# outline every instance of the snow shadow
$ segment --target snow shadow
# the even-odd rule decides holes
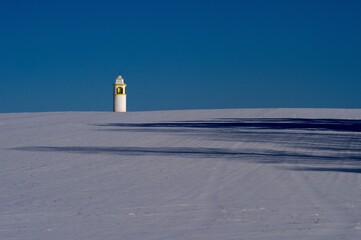
[[[102,127],[101,130],[107,130],[132,131],[148,133],[167,134],[181,134],[187,136],[205,139],[207,141],[229,141],[241,144],[246,148],[246,153],[243,148],[226,156],[258,156],[257,161],[268,162],[313,162],[318,164],[333,163],[335,161],[353,165],[358,164],[361,157],[361,120],[335,119],[319,119],[285,118],[219,118],[209,120],[174,122],[138,123],[114,123],[98,125]],[[247,144],[258,146],[253,149],[248,148]],[[282,147],[283,151],[275,150]]]
[[[203,136],[207,139],[212,139],[216,141],[227,141],[253,143],[261,146],[256,149],[248,150],[248,152],[243,149],[236,150],[209,151],[205,148],[202,152],[197,152],[198,157],[221,157],[244,160],[245,159],[255,162],[322,165],[341,164],[353,167],[347,169],[343,168],[323,168],[319,167],[309,168],[301,168],[306,171],[333,171],[359,173],[358,167],[361,156],[361,120],[335,119],[315,119],[293,118],[268,118],[264,119],[236,118],[220,118],[204,121],[169,122],[151,123],[114,123],[102,125],[113,129],[120,129],[126,131],[174,133],[178,133]],[[272,150],[268,149],[270,143],[276,146],[282,145],[285,150]]]
[[[343,154],[320,154],[281,150],[274,150],[258,148],[245,150],[245,149],[208,148],[196,147],[182,148],[184,147],[165,147],[161,148],[153,147],[100,147],[94,146],[56,147],[37,146],[39,147],[27,147],[13,148],[9,150],[31,151],[40,152],[60,152],[72,154],[85,154],[108,155],[114,155],[119,157],[119,159],[123,159],[131,161],[131,156],[156,156],[169,157],[168,159],[180,158],[209,159],[209,160],[216,159],[217,161],[224,160],[233,160],[257,163],[263,163],[282,164],[280,163],[293,164],[330,165],[339,164],[346,165],[350,167],[358,167],[361,160],[361,155],[346,156]],[[321,171],[327,171],[322,168],[314,168],[310,169],[302,168],[304,169],[297,168],[291,169],[294,170],[317,171],[317,169]],[[352,172],[352,170],[347,171],[343,168],[338,171],[348,172]],[[360,172],[357,168],[354,172]],[[330,172],[332,169],[327,168]]]
[[[313,119],[291,118],[259,118],[255,119],[245,118],[221,118],[212,120],[204,121],[167,122],[153,123],[115,123],[101,124],[96,126],[116,127],[125,128],[140,128],[144,129],[155,128],[194,128],[223,129],[260,129],[283,130],[315,130],[332,131],[355,132],[361,132],[361,120],[335,119]]]
[[[308,171],[325,172],[334,172],[351,173],[361,173],[361,168],[354,168],[336,167],[299,167],[295,168],[288,168],[289,170],[300,171]]]
[[[139,123],[112,123],[96,125],[100,131],[115,131],[144,133],[165,134],[177,134],[217,141],[250,142],[261,144],[267,144],[271,143],[284,144],[297,148],[304,148],[308,150],[339,151],[349,150],[356,154],[361,154],[361,120],[335,119],[313,119],[291,118],[219,118],[217,119],[195,121],[169,122]]]
[[[116,155],[120,158],[130,159],[126,156],[148,156],[152,155],[166,157],[163,159],[186,158],[197,158],[244,161],[256,163],[291,164],[304,164],[308,167],[289,168],[290,170],[305,171],[335,171],[347,173],[361,173],[359,166],[361,161],[361,120],[323,119],[259,119],[225,118],[205,121],[142,123],[113,123],[97,125],[98,130],[138,131],[147,134],[182,134],[186,145],[189,138],[205,139],[205,144],[192,147],[173,147],[171,143],[164,147],[125,147],[121,146],[115,147],[93,146],[37,146],[15,148],[11,150],[46,152],[64,152],[72,154],[91,154]],[[222,146],[229,145],[229,148],[210,148],[206,147],[211,140],[214,147],[219,143],[223,142]],[[333,167],[337,165],[343,168]]]

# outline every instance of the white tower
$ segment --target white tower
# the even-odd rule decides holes
[[[114,98],[113,111],[116,112],[126,112],[126,86],[128,86],[124,83],[124,79],[119,75],[116,80],[115,84],[113,84],[114,88],[114,93],[113,91]]]

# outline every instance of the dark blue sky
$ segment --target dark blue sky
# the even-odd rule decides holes
[[[219,0],[139,1],[135,0],[123,1],[65,1],[5,0],[0,2],[0,112],[47,111],[112,111],[112,85],[120,70],[128,86],[128,111],[175,109],[275,107],[310,107],[361,108],[361,1],[273,0],[261,0],[235,1]]]

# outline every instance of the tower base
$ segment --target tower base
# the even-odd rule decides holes
[[[114,112],[126,112],[126,95],[116,94],[114,97],[113,113]]]

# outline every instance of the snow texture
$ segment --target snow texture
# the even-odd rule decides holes
[[[84,239],[88,240],[129,239],[139,240],[172,239],[186,240],[191,239],[268,239],[361,239],[361,110],[331,109],[236,109],[232,110],[206,110],[112,113],[106,112],[72,112],[0,114],[0,240],[7,240],[57,240]]]

